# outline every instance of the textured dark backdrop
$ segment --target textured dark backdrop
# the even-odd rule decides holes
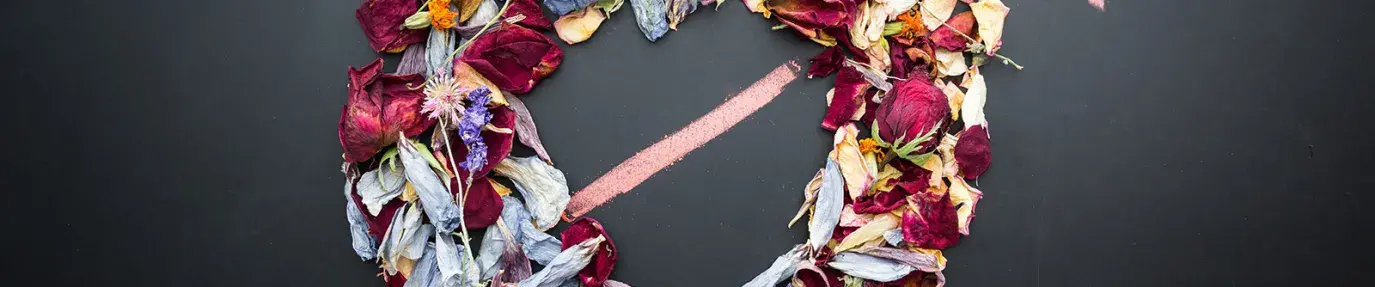
[[[1207,286],[1374,285],[1370,226],[1375,223],[1369,165],[1375,160],[1372,114],[1370,5],[1362,1],[1112,1],[1104,14],[1079,1],[1007,1],[1012,8],[1003,51],[1029,68],[1019,73],[1003,66],[987,67],[995,164],[979,185],[986,193],[970,236],[948,253],[951,286]],[[9,286],[382,286],[373,266],[360,262],[348,246],[335,125],[345,97],[346,67],[374,59],[352,15],[358,1],[249,0],[241,1],[6,1],[0,6],[3,35],[4,138],[3,277]],[[630,193],[591,214],[609,227],[622,253],[614,278],[639,286],[735,286],[749,279],[805,234],[783,228],[801,200],[800,188],[821,164],[830,137],[818,127],[831,79],[794,81],[774,103]],[[555,161],[577,190],[643,147],[689,122],[786,60],[810,58],[821,48],[786,32],[768,30],[773,24],[731,0],[718,11],[700,11],[658,43],[644,41],[628,10],[615,14],[589,42],[568,48],[564,65],[527,98]]]

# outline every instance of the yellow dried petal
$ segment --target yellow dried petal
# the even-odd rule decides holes
[[[595,31],[599,28],[602,22],[606,19],[606,15],[594,5],[579,9],[561,17],[554,22],[554,26],[560,39],[571,45],[584,41],[590,38]]]
[[[837,253],[860,246],[864,243],[877,238],[882,238],[883,234],[898,227],[900,220],[899,218],[890,214],[879,214],[867,223],[845,237],[833,250]]]
[[[921,14],[923,23],[929,31],[934,31],[949,19],[954,11],[956,4],[956,0],[925,0],[922,4],[926,11]]]
[[[1010,10],[1001,0],[984,0],[976,3],[970,4],[971,9],[976,19],[979,38],[981,38],[986,50],[990,54],[998,49],[1003,31],[1004,21]]]
[[[937,70],[944,76],[958,76],[967,72],[968,69],[963,52],[949,51],[943,48],[939,48],[935,51],[937,63]]]
[[[937,87],[942,87],[943,93],[947,96],[951,110],[952,121],[959,120],[961,106],[962,106],[966,95],[953,83],[943,83],[938,78],[935,83]]]
[[[948,179],[951,181],[951,185],[948,192],[949,192],[951,202],[957,206],[957,215],[959,232],[965,235],[969,235],[969,227],[977,204],[983,195],[980,191],[972,187],[960,176],[952,176]]]
[[[512,193],[512,190],[493,179],[489,178],[487,179],[491,185],[495,190],[499,196],[506,196]]]
[[[846,188],[851,199],[857,198],[867,191],[869,184],[873,182],[874,177],[865,167],[863,155],[859,148],[856,138],[859,132],[857,128],[852,123],[837,129],[834,139],[834,149],[829,153],[829,157],[836,161],[845,180]]]

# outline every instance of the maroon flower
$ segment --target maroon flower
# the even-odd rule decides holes
[[[962,51],[966,49],[969,40],[954,31],[958,31],[973,38],[975,18],[972,12],[967,11],[955,15],[945,22],[950,26],[942,25],[930,34],[929,41],[937,47],[944,48],[950,51]],[[957,28],[959,30],[952,30],[951,27]]]
[[[870,85],[864,78],[862,73],[852,66],[842,66],[837,76],[833,93],[822,123],[823,129],[834,131],[851,120],[867,98],[863,98]]]
[[[403,51],[408,45],[425,41],[428,35],[428,29],[406,29],[400,28],[405,19],[419,10],[419,2],[415,0],[365,0],[357,10],[355,15],[369,42],[370,47],[375,51],[380,52],[397,53]]]
[[[989,135],[986,129],[981,125],[975,125],[965,130],[961,135],[954,149],[954,155],[960,170],[966,178],[975,180],[988,169],[991,163],[991,150],[989,142]]]
[[[503,206],[500,196],[488,180],[488,176],[498,163],[510,154],[515,136],[511,133],[504,133],[488,130],[482,130],[481,137],[488,148],[486,164],[476,171],[475,175],[470,175],[466,169],[459,168],[456,172],[458,176],[451,181],[451,192],[457,200],[460,189],[461,180],[465,180],[472,176],[471,186],[467,188],[468,196],[464,205],[464,217],[468,228],[480,228],[490,226],[500,217],[500,212]],[[515,124],[515,113],[506,107],[496,107],[491,112],[493,116],[489,124],[498,128],[513,129]],[[450,131],[449,135],[455,162],[460,162],[467,157],[468,149],[462,142],[457,133]],[[455,169],[450,166],[445,154],[446,148],[436,148],[437,159],[441,159],[442,164],[452,173]]]
[[[434,120],[421,114],[420,109],[425,96],[419,88],[425,84],[423,76],[414,74],[406,75],[382,74],[382,59],[378,59],[360,69],[349,68],[349,98],[341,113],[338,135],[344,150],[346,162],[359,162],[367,160],[380,150],[395,143],[401,137],[399,133],[404,132],[406,137],[413,137],[423,132],[433,124]]]
[[[791,27],[803,35],[810,38],[821,38],[822,31],[831,28],[841,27],[850,22],[850,16],[857,6],[854,0],[766,0],[764,4],[765,8],[772,11],[782,23]],[[834,37],[844,33],[842,29],[840,33],[824,33]]]
[[[561,62],[563,55],[561,48],[546,36],[528,28],[517,25],[503,23],[500,28],[490,31],[474,40],[459,60],[469,65],[480,74],[502,90],[517,93],[525,93],[531,90],[538,80],[553,72]]]
[[[839,46],[832,46],[809,60],[810,66],[807,74],[809,78],[818,77],[825,77],[837,71],[841,66],[844,61],[844,56]]]
[[[905,241],[921,248],[936,249],[943,249],[953,246],[958,243],[959,235],[956,207],[951,204],[948,193],[935,194],[927,192],[910,195],[907,200],[917,206],[917,210],[907,210],[903,215],[901,226]]]
[[[545,17],[540,7],[532,0],[511,0],[512,2],[503,16],[505,18],[513,17],[516,15],[523,15],[525,18],[515,23],[516,24],[541,31],[548,31],[553,29],[552,22]]]
[[[566,249],[587,240],[601,236],[606,239],[597,248],[591,263],[578,272],[578,276],[582,285],[589,287],[601,287],[608,279],[617,260],[617,251],[613,241],[599,222],[589,217],[584,217],[576,220],[566,229],[561,234],[562,248]]]
[[[920,154],[929,152],[933,150],[944,134],[945,128],[949,126],[951,112],[947,98],[940,88],[936,87],[924,76],[914,76],[914,77],[896,82],[893,88],[878,107],[875,122],[878,137],[884,142],[893,143],[897,141],[904,145],[929,133],[932,137],[910,154]]]

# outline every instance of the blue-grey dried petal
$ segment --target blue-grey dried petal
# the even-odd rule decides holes
[[[887,243],[892,246],[899,247],[903,246],[904,238],[900,227],[892,230],[887,231],[882,235]]]
[[[881,258],[888,259],[914,268],[921,271],[929,273],[936,273],[942,271],[943,267],[940,265],[938,257],[934,255],[916,252],[905,249],[886,247],[862,247],[851,250],[851,252]]]
[[[439,269],[436,263],[436,256],[433,248],[427,246],[423,249],[425,255],[415,262],[414,268],[407,280],[404,287],[426,287],[435,286],[438,281]]]
[[[785,253],[776,258],[770,267],[742,286],[743,287],[773,287],[791,277],[796,271],[796,265],[805,258],[804,250],[806,245],[800,243]]]
[[[352,180],[347,180],[345,188],[346,202],[346,216],[350,226],[350,233],[352,240],[352,246],[356,254],[364,261],[370,260],[376,257],[376,244],[373,237],[368,234],[368,226],[366,218],[353,199]]]
[[[558,16],[562,16],[571,12],[588,6],[597,0],[544,0],[542,3]]]
[[[497,225],[491,225],[486,230],[483,238],[481,242],[476,260],[481,271],[479,277],[483,279],[490,279],[495,276],[499,269],[497,265],[500,261],[504,247],[506,243],[503,237],[498,229]]]
[[[409,140],[398,140],[399,157],[405,169],[406,180],[410,181],[429,220],[439,230],[445,232],[451,232],[459,226],[461,218],[461,212],[449,190],[434,171],[430,169],[428,163]]]
[[[547,230],[556,225],[569,202],[571,197],[564,173],[536,157],[510,157],[503,160],[494,168],[495,172],[512,180],[514,186],[526,202],[526,206],[539,230]]]
[[[865,254],[850,252],[841,252],[832,257],[827,265],[832,268],[854,277],[881,282],[890,282],[895,281],[904,277],[916,269],[912,267],[889,259],[877,257]]]
[[[425,75],[428,77],[445,77],[452,74],[453,66],[453,62],[449,61],[448,54],[457,47],[457,42],[456,33],[448,29],[441,29],[432,26],[428,41],[426,42],[425,53],[426,66]]]
[[[393,169],[389,166],[384,165],[375,170],[364,173],[358,181],[356,191],[370,214],[377,216],[384,205],[402,194],[404,187],[405,180],[403,167],[398,166]]]
[[[434,251],[439,272],[440,286],[461,286],[457,283],[463,282],[461,276],[463,272],[464,245],[458,245],[451,234],[444,232],[436,232],[434,238]]]
[[[380,246],[378,255],[383,263],[388,274],[394,274],[397,272],[396,267],[396,263],[399,258],[407,253],[408,247],[414,240],[410,236],[418,232],[421,227],[421,212],[416,209],[413,205],[408,205],[397,210],[383,238]]]
[[[613,280],[608,280],[604,282],[603,287],[631,287],[631,286],[625,283]]]
[[[653,42],[660,38],[667,32],[668,28],[666,15],[667,11],[665,0],[630,0],[631,5],[635,13],[636,19],[639,27],[648,40]]]
[[[511,196],[503,196],[503,209],[501,215],[501,219],[506,226],[515,228],[509,228],[512,235],[520,244],[527,257],[542,265],[547,265],[549,261],[562,250],[562,242],[557,238],[543,232],[534,227],[529,214],[521,201]]]
[[[506,228],[503,222],[498,222],[498,227],[503,236],[504,246],[498,266],[501,270],[501,274],[498,279],[504,282],[518,282],[532,276],[534,272],[529,259],[516,241],[512,236],[509,228]]]
[[[418,74],[426,73],[425,68],[425,64],[426,46],[420,43],[416,43],[408,46],[404,52],[400,62],[398,64],[395,74],[399,75]]]
[[[479,5],[477,9],[469,19],[467,23],[454,27],[454,29],[464,41],[471,40],[482,27],[488,22],[497,16],[501,6],[493,0],[484,0]]]
[[[530,277],[520,281],[516,286],[527,287],[559,287],[563,285],[565,281],[568,281],[582,269],[588,265],[596,251],[599,244],[605,240],[602,236],[589,239],[564,250],[554,257],[546,267]]]
[[[838,223],[841,212],[843,208],[844,186],[843,178],[837,163],[832,159],[828,158],[822,180],[822,184],[816,199],[816,208],[813,212],[813,217],[809,224],[809,243],[813,250],[820,250],[832,236],[834,229]]]
[[[420,259],[426,249],[427,243],[431,235],[435,233],[434,227],[429,224],[424,224],[410,234],[405,234],[409,241],[407,244],[407,248],[403,256],[412,259]]]

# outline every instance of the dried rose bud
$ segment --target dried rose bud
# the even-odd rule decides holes
[[[381,73],[382,60],[378,59],[368,65],[358,69],[350,67],[349,71],[348,102],[343,108],[339,122],[338,135],[345,154],[345,162],[359,162],[367,160],[380,150],[395,143],[401,137],[400,133],[404,133],[406,137],[412,137],[421,133],[434,124],[434,120],[421,114],[421,107],[425,96],[419,87],[424,86],[424,78],[420,75],[398,75]]]
[[[915,76],[909,79],[898,81],[891,92],[887,95],[879,106],[874,124],[877,128],[874,132],[882,142],[892,144],[895,150],[906,145],[917,144],[916,149],[911,151],[911,155],[924,154],[934,149],[950,123],[951,112],[946,95],[923,76]]]

